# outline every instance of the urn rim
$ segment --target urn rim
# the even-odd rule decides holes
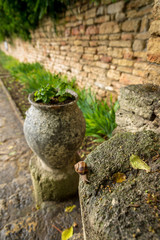
[[[34,94],[35,92],[30,93],[28,97],[28,99],[31,105],[32,105],[36,107],[44,109],[48,109],[52,108],[53,109],[57,109],[65,107],[74,105],[77,102],[78,98],[78,94],[72,90],[68,89],[67,88],[66,92],[72,94],[70,95],[74,96],[75,99],[68,103],[62,104],[44,104],[46,103],[41,104],[34,101]]]

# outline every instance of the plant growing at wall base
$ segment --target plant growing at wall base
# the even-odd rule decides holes
[[[78,104],[84,115],[86,123],[86,134],[87,136],[91,136],[96,138],[95,141],[99,142],[103,142],[106,138],[110,138],[112,135],[113,130],[116,128],[115,115],[115,113],[119,107],[119,104],[117,100],[114,104],[112,101],[112,96],[110,99],[110,105],[107,104],[106,100],[98,100],[95,95],[90,89],[88,90],[83,89],[80,93],[79,95],[79,99]]]

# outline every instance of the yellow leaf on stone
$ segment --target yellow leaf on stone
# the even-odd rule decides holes
[[[121,183],[126,180],[126,175],[123,173],[118,172],[114,174],[113,173],[112,179],[113,177],[113,181],[117,183]]]
[[[9,146],[8,149],[13,149],[15,147],[13,146]]]
[[[151,168],[142,160],[136,155],[132,154],[130,158],[130,163],[132,167],[132,168],[137,169],[145,170],[147,173],[150,172]]]
[[[72,225],[69,229],[65,229],[62,233],[61,240],[67,240],[73,236],[73,229]]]
[[[71,205],[73,206],[69,206],[65,208],[65,212],[72,212],[75,207],[76,209],[76,205]]]
[[[13,156],[16,155],[16,151],[12,151],[14,152],[10,152],[9,155],[9,156]]]

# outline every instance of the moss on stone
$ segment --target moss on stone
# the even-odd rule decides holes
[[[154,158],[160,154],[160,137],[151,131],[143,131],[145,132],[131,133],[119,133],[109,140],[105,142],[95,149],[86,159],[89,170],[88,179],[90,180],[90,184],[86,184],[81,181],[79,186],[83,221],[85,228],[86,240],[123,239],[134,239],[134,235],[139,239],[157,239],[160,234],[159,210],[158,201],[152,205],[147,200],[148,197],[154,195],[156,199],[160,199],[159,193],[160,189],[159,171],[160,167],[158,158]],[[130,165],[129,159],[132,154],[138,155],[142,159],[151,167],[151,173],[147,173],[143,170],[135,170]],[[113,180],[113,175],[118,172],[126,174],[126,181],[119,183],[115,183]],[[150,229],[154,229],[154,233],[148,230]],[[156,206],[158,210],[156,212]]]
[[[76,194],[77,193],[78,185],[78,175],[74,170],[73,166],[67,166],[65,169],[61,170],[59,169],[50,171],[50,172],[42,168],[37,160],[35,156],[31,159],[30,166],[30,168],[32,179],[33,184],[36,203],[37,205],[41,205],[42,201],[64,200]]]

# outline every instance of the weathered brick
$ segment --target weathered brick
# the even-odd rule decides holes
[[[105,40],[109,38],[109,35],[105,34],[106,35],[99,35],[98,38],[100,40]]]
[[[116,33],[120,32],[120,29],[117,23],[112,21],[111,22],[107,22],[100,25],[99,29],[99,33],[101,34],[112,33]]]
[[[96,80],[98,75],[95,73],[89,73],[88,76],[89,81],[86,81],[93,85],[94,81]]]
[[[62,51],[68,51],[70,48],[70,46],[61,46],[60,49]]]
[[[140,0],[136,0],[134,1],[130,1],[127,5],[127,9],[131,9],[134,8],[132,9],[139,8],[144,6],[148,6],[148,5],[153,3],[153,0],[144,0],[138,1]]]
[[[87,65],[84,65],[83,70],[86,72],[91,72],[91,67]]]
[[[96,8],[93,8],[85,12],[85,19],[93,18],[96,17]]]
[[[91,62],[94,58],[94,55],[92,54],[83,54],[82,58],[86,60],[91,60]]]
[[[119,33],[117,34],[110,34],[109,36],[109,40],[119,40],[121,36],[121,34]]]
[[[79,28],[79,30],[80,34],[84,34],[85,32],[85,26],[84,25],[80,25]]]
[[[80,21],[74,21],[76,22],[72,23],[72,27],[76,27],[82,24],[82,20],[78,20]]]
[[[160,85],[160,69],[159,65],[155,64],[154,65],[149,63],[146,69],[148,73],[147,76],[147,78],[145,78],[145,83],[151,83],[156,85]]]
[[[86,30],[86,34],[89,35],[94,35],[99,33],[99,28],[97,26],[93,25],[91,26],[89,26]]]
[[[118,58],[122,58],[123,56],[123,49],[121,48],[113,48],[115,49],[111,48],[107,48],[107,55],[113,57]]]
[[[123,12],[122,11],[124,7],[124,3],[125,5],[124,1],[119,1],[121,2],[114,3],[109,5],[108,8],[108,14],[114,14],[119,12]]]
[[[160,63],[160,37],[153,38],[153,37],[149,39],[148,46],[148,54],[147,52],[148,61],[158,63]]]
[[[93,35],[89,38],[91,38],[91,40],[98,40],[99,39],[99,35]]]
[[[117,22],[121,22],[125,20],[126,16],[125,13],[119,12],[121,13],[116,13],[116,14],[115,18]]]
[[[125,21],[122,25],[122,30],[128,32],[133,32],[131,31],[137,32],[139,28],[140,24],[140,20],[138,19],[132,19],[134,20],[129,20]]]
[[[98,54],[103,53],[101,54],[105,54],[107,51],[107,46],[101,46],[97,48]]]
[[[87,47],[86,49],[85,47],[85,53],[90,53],[95,54],[96,52],[96,48],[91,47]]]
[[[143,40],[148,40],[150,37],[150,33],[149,32],[145,32],[143,33],[138,33],[135,37],[135,38]]]
[[[133,55],[134,55],[133,51],[131,49],[125,48],[123,51],[123,55],[124,59],[133,59]]]
[[[79,28],[77,27],[73,28],[72,29],[71,33],[74,37],[74,35],[79,35],[80,33]]]
[[[87,25],[93,25],[94,23],[94,19],[92,18],[88,19],[85,21],[86,26]]]
[[[146,69],[148,65],[146,62],[137,62],[134,64],[134,68],[139,69]]]
[[[94,61],[98,61],[100,59],[100,55],[94,55]]]
[[[102,61],[98,61],[94,63],[96,64],[95,65],[98,67],[106,69],[109,69],[109,64],[101,62]]]
[[[74,68],[80,71],[82,70],[82,65],[79,63],[73,63],[72,67],[73,65],[74,67]]]
[[[91,47],[96,46],[98,46],[98,41],[90,41],[89,44]]]
[[[121,38],[123,40],[132,40],[133,38],[133,34],[129,33],[122,33]]]
[[[88,7],[88,3],[87,3],[83,5],[82,4],[80,11],[81,9],[81,12],[87,11]]]
[[[87,73],[83,71],[80,73],[81,77],[87,77]],[[77,77],[78,77],[78,76],[77,75]]]
[[[156,35],[160,35],[160,20],[156,20],[152,22],[149,30],[151,34]]]
[[[76,19],[80,21],[82,21],[84,19],[84,15],[82,14],[76,14]]]
[[[98,87],[102,89],[105,89],[105,85],[101,82],[96,81],[94,84]]]
[[[120,78],[119,82],[125,85],[132,84],[142,84],[144,79],[140,77],[134,76],[130,74],[124,73],[122,73]]]
[[[102,62],[108,63],[112,61],[112,57],[108,56],[102,56],[101,59]]]
[[[146,77],[146,71],[135,69],[133,69],[133,75],[139,76],[140,77],[144,77],[142,78]]]
[[[68,52],[68,57],[71,57],[72,59],[72,61],[79,61],[79,59],[80,59],[82,54],[77,52]]]
[[[61,55],[66,56],[67,54],[67,52],[63,52],[65,51],[61,52]]]
[[[132,42],[128,40],[126,41],[120,40],[122,41],[110,41],[109,46],[114,47],[131,47],[132,43]]]
[[[141,60],[142,61],[147,61],[147,52],[143,52],[145,51],[141,52],[134,52],[134,58],[137,58]]]
[[[102,68],[98,66],[97,67],[98,63],[96,66],[96,63],[94,67],[92,67],[91,72],[98,75],[106,72],[106,69],[104,68]]]
[[[85,40],[90,40],[90,36],[86,35],[84,35],[80,37],[82,38],[80,39]]]
[[[112,70],[110,69],[107,74],[107,78],[108,77],[115,80],[119,80],[120,76],[120,72],[116,70]]]
[[[130,73],[132,73],[133,69],[134,68],[126,67],[119,66],[118,68],[117,66],[117,70],[121,72]]]
[[[74,45],[78,46],[82,45],[83,41],[79,40],[75,40],[74,43]]]
[[[71,32],[71,29],[69,28],[68,27],[65,31],[65,36],[70,36]]]
[[[139,18],[145,16],[143,15],[147,15],[151,13],[152,11],[152,7],[150,6],[143,8],[138,11],[136,10],[132,10],[127,12],[127,18]]]
[[[160,21],[160,4],[159,0],[155,0],[154,2],[153,13],[154,19],[158,20],[159,19]]]
[[[72,46],[71,48],[71,52],[83,53],[83,47],[81,46]]]
[[[145,15],[142,19],[141,23],[140,32],[143,32],[148,30],[149,24],[148,17],[146,16]]]
[[[104,13],[104,6],[103,5],[99,7],[98,8],[96,14],[98,16],[105,14]]]
[[[121,59],[113,59],[112,63],[115,64],[123,66],[129,66],[130,67],[134,65],[134,61],[133,60]]]
[[[145,45],[145,41],[141,40],[135,40],[133,44],[133,50],[136,51],[142,51],[144,49]]]
[[[85,47],[89,46],[89,42],[88,41],[84,41],[83,39],[82,44],[82,46]]]
[[[110,20],[110,16],[108,15],[104,15],[106,16],[103,16],[95,18],[95,23],[102,23],[106,22]]]
[[[119,91],[122,86],[123,86],[121,82],[120,84],[119,81],[112,81],[112,85],[115,92],[116,91],[119,95]],[[117,98],[116,97],[116,99],[117,99]]]
[[[99,41],[98,45],[100,46],[104,45],[102,46],[108,46],[109,45],[109,41],[106,40],[102,41],[103,40]]]

